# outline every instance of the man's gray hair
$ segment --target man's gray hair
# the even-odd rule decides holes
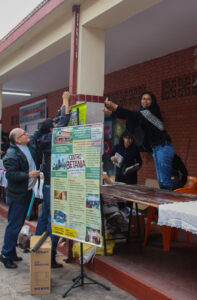
[[[21,128],[15,128],[12,130],[11,131],[9,135],[9,139],[11,143],[15,144],[17,136],[17,131]]]

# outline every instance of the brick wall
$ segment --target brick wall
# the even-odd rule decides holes
[[[196,133],[197,129],[197,88],[192,88],[192,83],[196,77],[194,69],[195,61],[194,51],[197,47],[192,47],[177,52],[118,71],[105,76],[105,94],[122,106],[131,109],[137,109],[139,96],[143,90],[149,90],[156,94],[164,120],[165,126],[172,139],[177,154],[181,156],[186,165],[191,176],[197,176],[197,157],[196,153],[197,143]],[[3,113],[2,122],[4,131],[9,131],[10,129],[18,126],[18,124],[11,125],[11,117],[19,113],[19,106],[25,105],[42,99],[46,97],[48,105],[48,117],[53,117],[61,102],[61,95],[63,90],[59,90],[54,92],[32,100],[23,102],[19,105],[14,105],[3,109]],[[143,184],[146,178],[156,178],[153,161],[150,154],[142,153],[143,162],[143,166],[139,174],[139,183]]]

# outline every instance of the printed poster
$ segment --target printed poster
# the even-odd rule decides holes
[[[22,128],[30,134],[32,134],[37,130],[38,130],[40,125],[39,124],[45,120],[46,120],[47,112],[47,103],[46,99],[44,99],[34,103],[20,107],[19,112],[19,119],[20,127]]]
[[[86,102],[82,102],[71,106],[71,115],[69,123],[69,126],[81,125],[85,125],[86,123]]]
[[[75,126],[71,127],[57,128],[53,129],[52,146],[51,175],[51,208],[52,232],[57,235],[98,246],[102,246],[101,231],[101,220],[100,197],[100,170],[103,134],[103,124],[90,124],[92,125]]]

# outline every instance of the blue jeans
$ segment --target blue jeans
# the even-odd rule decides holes
[[[160,187],[167,187],[172,188],[173,186],[173,184],[171,178],[172,163],[174,155],[174,148],[172,144],[170,143],[166,143],[164,146],[160,145],[153,148],[152,147],[153,153],[153,157],[155,165],[157,177]]]
[[[6,200],[7,203],[9,203],[8,216],[8,222],[7,226],[5,230],[4,240],[2,250],[2,255],[6,257],[11,259],[15,256],[16,252],[15,247],[16,247],[18,235],[21,229],[24,224],[26,216],[29,206],[31,199],[32,194],[32,190],[31,189],[28,193],[27,198],[24,204],[17,203],[12,200],[8,198]]]
[[[44,233],[42,232],[48,231],[51,233],[52,249],[52,258],[54,258],[56,254],[56,250],[59,239],[59,237],[54,235],[52,235],[51,227],[51,223],[50,204],[50,187],[45,185],[43,185],[43,200],[42,209],[40,215],[38,219],[38,223],[36,229],[36,235],[41,235]]]

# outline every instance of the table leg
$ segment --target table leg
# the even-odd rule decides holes
[[[141,246],[141,229],[139,217],[138,208],[138,204],[136,203],[135,202],[136,206],[136,213],[137,227],[137,233],[139,241],[139,245]]]
[[[146,224],[145,232],[144,245],[148,244],[147,243],[149,231],[150,230],[151,220],[155,218],[155,208],[150,206],[148,209],[147,223]]]
[[[107,255],[106,241],[105,234],[105,226],[104,219],[103,204],[103,199],[101,194],[100,198],[101,208],[101,212],[102,228],[102,232],[104,247],[104,253],[106,257]]]
[[[170,244],[171,232],[171,228],[172,227],[163,225],[162,227],[163,235],[163,250],[167,252],[168,251],[170,250]]]

